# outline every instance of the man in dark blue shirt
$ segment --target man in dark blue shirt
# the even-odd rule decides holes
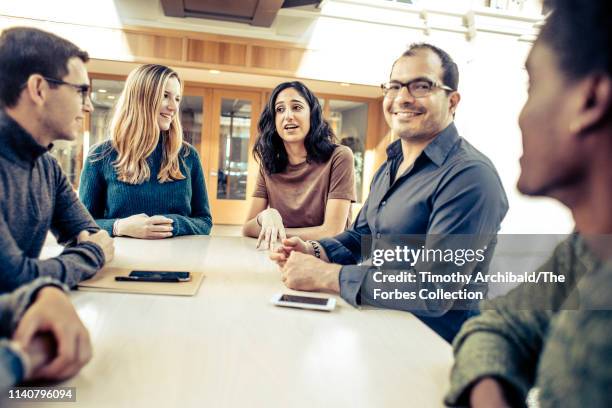
[[[433,293],[441,289],[458,293],[466,288],[486,293],[486,286],[461,281],[441,284],[417,279],[411,282],[387,282],[381,285],[380,276],[375,280],[374,267],[360,263],[384,247],[385,238],[409,234],[426,236],[424,248],[434,248],[431,237],[468,237],[457,240],[466,248],[486,250],[486,259],[470,263],[463,272],[467,277],[475,271],[486,271],[495,245],[495,236],[508,209],[507,199],[498,175],[490,160],[459,135],[453,121],[460,96],[457,91],[458,68],[446,52],[430,44],[414,44],[394,63],[389,82],[383,84],[383,109],[386,120],[397,140],[387,148],[388,159],[375,174],[369,196],[352,227],[334,238],[305,242],[295,236],[284,241],[283,247],[270,256],[282,267],[283,280],[288,287],[298,290],[322,290],[340,294],[348,303],[411,311],[445,339],[451,341],[463,322],[476,312],[478,302],[461,301],[462,307],[457,308],[457,298],[401,299],[379,297],[381,290],[419,293],[423,288]],[[431,271],[432,263],[418,262],[410,269],[417,276],[419,271]],[[369,251],[361,251],[367,239]]]

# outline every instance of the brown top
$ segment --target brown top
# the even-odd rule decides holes
[[[354,162],[352,151],[348,147],[339,145],[335,149],[330,159],[324,163],[311,163],[305,162],[295,165],[289,164],[284,172],[268,175],[261,166],[253,196],[267,199],[269,207],[274,208],[281,214],[285,227],[290,228],[312,227],[322,225],[324,221],[326,204],[328,199],[345,199],[355,203],[356,197]],[[350,222],[350,213],[347,222],[347,227]]]

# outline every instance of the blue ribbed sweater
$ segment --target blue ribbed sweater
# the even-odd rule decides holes
[[[84,205],[88,209],[99,226],[112,234],[113,224],[117,218],[123,218],[142,213],[149,215],[162,215],[173,220],[173,236],[188,235],[209,235],[212,226],[212,222],[203,172],[197,151],[191,145],[185,144],[179,156],[181,173],[187,177],[182,180],[160,183],[157,179],[162,160],[162,138],[154,151],[147,159],[152,175],[149,180],[137,185],[128,184],[117,180],[116,172],[112,163],[117,159],[117,153],[112,147],[109,140],[92,148],[85,162],[80,181],[79,196]]]

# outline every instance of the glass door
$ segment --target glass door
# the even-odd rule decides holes
[[[210,168],[208,190],[214,224],[242,224],[246,217],[257,174],[257,165],[252,156],[252,149],[257,133],[257,122],[260,112],[260,94],[253,92],[214,90],[213,95],[212,130],[212,139],[210,145]]]

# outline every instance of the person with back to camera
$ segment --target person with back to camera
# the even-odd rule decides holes
[[[486,408],[526,407],[528,392],[535,387],[535,405],[544,408],[570,407],[607,408],[612,406],[612,343],[610,335],[612,324],[612,211],[612,168],[610,164],[612,147],[612,3],[602,0],[552,0],[547,3],[552,9],[534,43],[525,64],[529,77],[528,95],[518,120],[522,135],[523,153],[520,159],[521,173],[517,183],[518,190],[529,196],[545,196],[556,199],[571,210],[575,225],[574,232],[556,247],[550,257],[537,271],[550,271],[565,278],[557,282],[522,283],[506,294],[481,304],[482,314],[466,321],[453,343],[455,361],[450,375],[450,387],[444,401],[447,406]]]

